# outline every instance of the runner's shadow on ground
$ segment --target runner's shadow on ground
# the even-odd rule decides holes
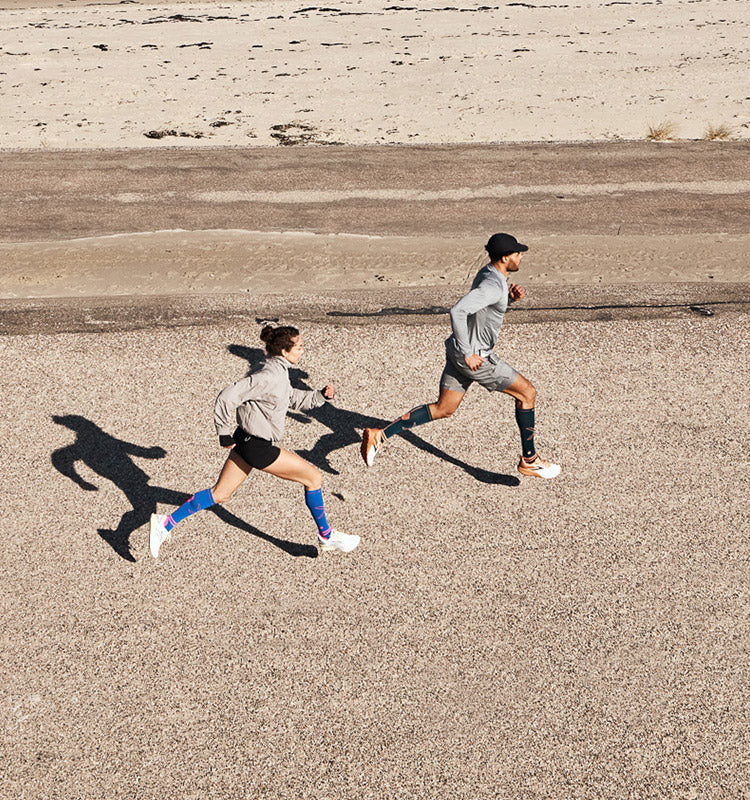
[[[289,413],[297,421],[308,423],[310,417],[330,429],[330,433],[324,433],[310,450],[295,450],[299,455],[308,460],[322,470],[331,474],[340,474],[328,461],[331,453],[361,441],[363,429],[367,427],[383,427],[390,422],[355,411],[338,407],[330,403],[304,413]],[[520,485],[520,480],[514,476],[493,472],[471,465],[431,444],[410,431],[405,431],[402,437],[415,447],[462,469],[478,481],[489,484],[513,487]],[[249,366],[248,375],[261,367],[267,357],[261,349],[229,344],[229,352],[247,361]],[[306,382],[309,376],[305,371],[293,367],[288,371],[293,388],[308,390],[312,388]]]
[[[246,361],[248,366],[246,376],[260,369],[265,363],[267,356],[264,349],[232,344],[227,347],[229,353]]]
[[[166,451],[160,447],[145,447],[119,439],[107,433],[94,423],[79,415],[52,416],[54,422],[69,428],[77,435],[74,442],[53,452],[50,461],[57,471],[74,482],[84,491],[98,491],[99,487],[82,477],[76,469],[77,462],[81,462],[98,475],[116,485],[125,495],[132,508],[124,513],[116,529],[98,529],[99,535],[125,560],[134,561],[129,542],[131,533],[150,521],[150,515],[156,511],[157,502],[178,507],[190,498],[190,494],[148,484],[151,477],[133,462],[133,458],[159,459],[165,457]],[[217,504],[209,510],[226,523],[270,543],[292,556],[318,557],[318,549],[312,545],[303,545],[276,538],[254,527]]]

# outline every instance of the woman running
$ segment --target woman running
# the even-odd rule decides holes
[[[284,479],[301,483],[305,488],[305,501],[318,528],[318,539],[321,550],[351,552],[358,544],[361,537],[332,530],[327,521],[322,496],[322,476],[320,470],[296,454],[277,446],[283,437],[285,417],[288,410],[306,411],[320,406],[335,396],[331,384],[320,390],[300,390],[291,388],[288,372],[290,367],[297,364],[302,354],[302,340],[298,330],[290,326],[273,327],[267,324],[259,336],[265,344],[268,359],[260,370],[224,389],[215,402],[214,421],[221,446],[231,450],[215,485],[197,493],[170,515],[152,514],[150,526],[150,552],[156,559],[163,541],[170,539],[172,529],[188,516],[219,503],[226,503],[254,468]]]
[[[491,236],[485,248],[491,261],[476,274],[470,291],[454,305],[450,312],[453,333],[446,341],[446,364],[440,380],[439,398],[437,402],[416,407],[383,429],[369,428],[364,430],[361,451],[365,464],[370,467],[380,446],[389,438],[415,426],[451,416],[461,403],[470,385],[476,382],[489,391],[505,392],[515,399],[515,417],[521,434],[522,453],[518,466],[520,474],[550,479],[559,475],[560,466],[545,460],[536,452],[534,442],[535,388],[529,381],[493,352],[508,303],[523,299],[526,291],[519,285],[507,283],[508,274],[519,270],[523,252],[529,249],[509,234],[498,233]]]

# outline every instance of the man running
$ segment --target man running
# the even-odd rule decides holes
[[[492,235],[485,246],[490,262],[477,273],[470,291],[455,304],[450,312],[453,333],[446,341],[446,363],[441,377],[438,401],[413,408],[383,429],[369,428],[364,430],[361,451],[366,466],[372,466],[376,453],[387,439],[415,426],[451,416],[457,409],[470,385],[476,382],[489,391],[504,392],[515,399],[515,417],[521,434],[522,452],[517,470],[523,475],[551,479],[560,474],[560,466],[543,459],[536,451],[534,441],[534,425],[536,390],[530,382],[493,352],[508,303],[523,299],[526,291],[519,285],[507,282],[508,275],[519,270],[522,258],[528,247],[509,234],[497,233]]]

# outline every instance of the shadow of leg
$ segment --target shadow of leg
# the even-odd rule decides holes
[[[226,523],[272,544],[293,557],[299,557],[318,558],[318,548],[313,545],[305,545],[280,539],[272,536],[256,528],[230,512],[221,505],[214,505],[210,510]]]
[[[409,443],[422,450],[449,463],[456,465],[480,482],[511,487],[517,487],[521,482],[517,477],[501,473],[494,473],[479,467],[473,466],[445,452],[417,436],[410,431],[404,431],[402,435]]]
[[[360,441],[360,436],[355,433],[351,434],[347,431],[342,433],[336,432],[325,434],[317,441],[312,449],[308,450],[296,450],[295,452],[323,471],[335,475],[340,474],[339,470],[335,469],[328,461],[328,456],[333,452],[337,450],[342,449],[349,445]]]
[[[122,517],[116,530],[108,529],[98,529],[97,532],[105,542],[107,542],[117,554],[127,561],[134,562],[136,560],[131,553],[129,540],[132,532],[149,520],[147,515],[144,519],[141,512],[134,509],[125,513]]]
[[[133,508],[123,514],[116,529],[98,529],[99,535],[124,559],[132,562],[136,561],[130,550],[130,537],[133,532],[144,525],[148,524],[152,513],[156,512],[157,502],[178,507],[189,498],[188,494],[158,487],[153,487],[147,484],[136,487],[126,486],[123,489]]]
[[[368,427],[384,427],[388,421],[331,405],[327,405],[308,413],[314,419],[330,428],[332,432],[322,435],[312,449],[295,451],[302,457],[308,460],[322,470],[331,474],[340,474],[329,463],[328,458],[331,453],[361,441],[361,431]],[[489,484],[516,487],[521,483],[516,476],[493,472],[468,464],[425,441],[407,429],[402,435],[412,445],[436,457],[461,468],[478,481]]]
[[[367,427],[383,427],[389,422],[384,420],[328,404],[319,408],[310,411],[309,416],[329,428],[331,432],[321,436],[312,449],[295,451],[299,455],[309,461],[322,470],[334,475],[341,474],[328,462],[328,457],[331,453],[361,441],[363,429]]]

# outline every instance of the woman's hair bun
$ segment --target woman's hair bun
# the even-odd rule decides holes
[[[260,333],[260,339],[265,343],[267,354],[272,356],[281,355],[284,350],[291,350],[295,343],[295,338],[299,336],[299,331],[296,327],[282,325],[275,327],[266,324]]]

